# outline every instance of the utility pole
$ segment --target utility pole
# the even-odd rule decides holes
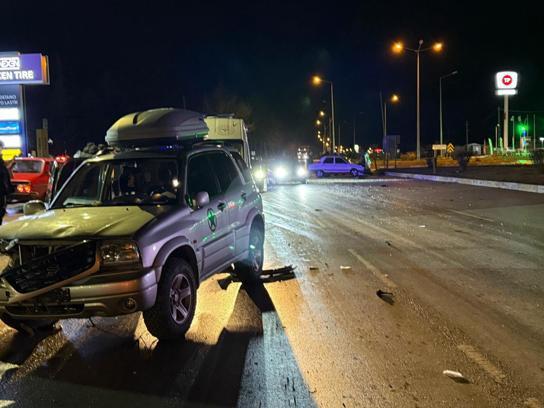
[[[537,115],[533,114],[533,150],[536,150],[536,137],[537,139],[536,132],[536,116]]]
[[[468,145],[469,129],[469,123],[467,119],[466,121],[466,141],[465,150],[468,150]]]

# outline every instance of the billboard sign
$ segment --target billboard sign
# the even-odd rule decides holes
[[[23,147],[24,139],[24,112],[23,105],[22,90],[20,85],[0,85],[0,140],[4,145],[4,149],[18,149],[19,154]]]
[[[0,86],[14,84],[20,85],[49,84],[48,62],[47,57],[41,54],[4,54],[0,56]]]
[[[517,94],[518,77],[518,73],[513,71],[502,71],[497,73],[495,77],[496,91],[496,95],[513,95]]]

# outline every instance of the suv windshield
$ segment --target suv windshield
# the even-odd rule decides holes
[[[39,173],[42,171],[43,163],[41,160],[15,160],[11,170],[14,173]]]
[[[178,195],[182,190],[178,169],[177,161],[173,159],[131,159],[129,160],[115,160],[86,163],[76,172],[56,198],[52,208],[63,208],[81,206],[143,205],[166,204],[173,204],[178,202]]]

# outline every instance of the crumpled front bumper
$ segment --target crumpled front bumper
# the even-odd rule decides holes
[[[23,318],[82,318],[96,316],[115,316],[148,309],[155,303],[157,292],[156,270],[152,268],[144,268],[139,270],[116,272],[98,272],[83,279],[30,298],[14,302],[13,289],[5,280],[0,281],[0,314],[7,313],[14,317]]]

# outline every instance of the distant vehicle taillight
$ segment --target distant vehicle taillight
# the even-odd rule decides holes
[[[28,184],[21,184],[17,185],[17,188],[16,188],[19,193],[30,193],[31,191],[31,186]]]

